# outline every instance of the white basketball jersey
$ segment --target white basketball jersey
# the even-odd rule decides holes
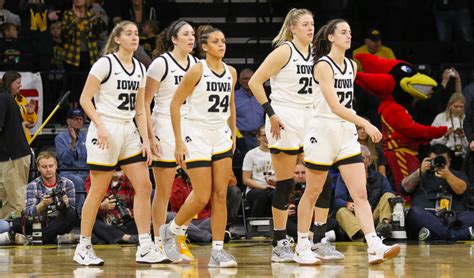
[[[136,59],[132,57],[133,68],[128,70],[124,67],[118,58],[115,54],[109,54],[98,60],[92,68],[90,74],[97,76],[102,76],[106,73],[105,78],[102,79],[99,91],[94,97],[95,106],[98,114],[111,118],[115,118],[121,120],[132,120],[135,115],[135,111],[136,97],[139,89],[145,86],[145,76],[144,66]]]
[[[221,128],[227,126],[227,121],[230,115],[230,104],[233,79],[227,64],[223,63],[225,71],[219,75],[212,71],[208,66],[205,60],[201,60],[202,68],[202,73],[201,78],[194,90],[188,99],[190,109],[187,118],[193,124],[213,129]]]
[[[158,59],[164,59],[165,68],[163,76],[153,76],[155,80],[160,80],[160,85],[158,91],[155,93],[154,102],[153,114],[159,114],[163,115],[170,116],[170,104],[178,86],[181,80],[188,69],[197,62],[197,59],[191,55],[187,56],[188,63],[187,67],[183,68],[174,58],[170,52],[163,54],[153,61],[153,63],[158,62]],[[181,108],[181,116],[185,116],[189,110],[186,102]],[[150,69],[152,66],[150,64]],[[150,75],[150,71],[148,74]]]
[[[286,65],[275,75],[270,78],[271,91],[270,98],[271,100],[283,103],[290,103],[304,105],[311,105],[313,101],[312,91],[313,87],[312,68],[313,70],[313,59],[311,53],[311,47],[309,47],[308,57],[304,57],[302,53],[298,50],[292,42],[284,42],[291,48],[291,55]]]
[[[355,74],[353,65],[350,59],[344,57],[344,68],[340,69],[338,65],[328,56],[324,56],[319,59],[317,63],[326,62],[331,66],[334,78],[334,88],[341,104],[355,113],[353,109],[354,91],[354,80]],[[314,101],[315,107],[313,116],[334,119],[342,119],[332,112],[321,91],[318,81],[315,79],[314,90]]]

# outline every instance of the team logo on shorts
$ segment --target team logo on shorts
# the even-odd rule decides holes
[[[186,142],[190,142],[193,140],[188,136],[186,136],[185,139]]]
[[[315,137],[311,137],[310,139],[310,143],[315,144],[313,143],[317,143],[317,139]]]
[[[92,144],[95,145],[96,145],[98,141],[97,138],[93,138],[91,141]]]

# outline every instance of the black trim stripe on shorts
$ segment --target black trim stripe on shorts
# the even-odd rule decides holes
[[[305,167],[306,167],[313,170],[323,171],[327,171],[333,166],[331,165],[323,165],[315,164],[308,162],[305,161],[304,163]]]
[[[119,160],[117,164],[118,166],[122,166],[139,162],[143,162],[146,161],[146,157],[144,157],[143,158],[142,153],[140,153],[136,155],[123,160]]]
[[[226,158],[230,157],[231,159],[233,155],[232,149],[231,149],[226,152],[215,155],[213,155],[211,159],[212,161],[216,161]]]
[[[87,164],[90,170],[93,171],[112,171],[116,169],[117,165],[109,166],[101,165],[91,164]]]
[[[152,167],[167,168],[173,168],[177,167],[177,163],[175,162],[156,161],[153,161],[152,163]]]
[[[296,155],[304,152],[303,149],[303,147],[301,147],[297,150],[283,150],[276,148],[270,148],[270,152],[273,154],[280,154],[278,153],[282,152],[289,155]]]
[[[344,159],[340,160],[335,163],[334,164],[335,167],[338,167],[342,165],[345,165],[359,163],[363,163],[363,159],[360,153],[355,155],[354,156],[348,157]]]
[[[198,161],[186,162],[186,168],[189,169],[201,167],[211,167],[212,161],[207,161],[207,160],[205,161]]]

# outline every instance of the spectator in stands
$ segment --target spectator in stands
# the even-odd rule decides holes
[[[92,13],[94,17],[98,18],[98,24],[101,26],[100,31],[98,35],[98,45],[101,50],[105,46],[108,35],[108,30],[109,18],[106,12],[103,7],[103,0],[94,0],[90,2],[89,7],[89,11]]]
[[[423,101],[415,102],[414,109],[412,114],[415,121],[425,125],[430,125],[438,114],[444,111],[451,95],[457,92],[462,92],[462,88],[461,77],[458,71],[453,67],[448,67],[443,70],[441,79],[437,87],[433,88],[433,92],[432,97],[428,99]],[[454,89],[451,89],[453,85],[454,85]]]
[[[407,225],[408,231],[412,237],[417,235],[419,240],[437,239],[446,240],[467,240],[474,239],[473,233],[474,219],[474,212],[467,211],[464,204],[465,198],[465,193],[470,186],[467,176],[464,173],[451,169],[451,155],[448,146],[437,144],[432,146],[429,156],[424,159],[418,169],[402,180],[402,186],[405,192],[412,195],[412,203],[411,208],[407,216]]]
[[[144,24],[147,20],[158,20],[157,15],[156,9],[151,5],[147,4],[145,0],[131,0],[131,4],[127,15],[124,19],[133,21],[134,22],[139,26],[139,31],[141,31]]]
[[[140,43],[143,47],[144,49],[150,57],[152,56],[152,52],[156,47],[156,38],[159,32],[159,26],[157,21],[153,20],[146,20],[142,27],[142,36],[140,39]]]
[[[353,51],[353,58],[357,54],[361,54],[366,53],[375,55],[383,58],[392,59],[396,59],[396,58],[393,52],[389,47],[382,45],[381,34],[380,30],[376,28],[370,28],[367,32],[364,41],[365,44],[358,48]],[[358,71],[363,71],[362,65],[361,65],[356,58],[355,60],[358,65]]]
[[[5,0],[0,0],[0,26],[5,23],[11,23],[19,27],[21,26],[21,21],[19,16],[6,9],[4,9]]]
[[[67,88],[71,91],[71,97],[73,106],[77,106],[80,93],[84,84],[87,73],[93,63],[95,62],[99,55],[97,42],[99,34],[101,30],[100,17],[87,10],[86,0],[74,0],[72,9],[64,12],[62,18],[63,55],[65,69],[68,76],[68,84]]]
[[[264,113],[263,108],[259,104],[249,88],[248,83],[254,72],[248,68],[244,68],[239,75],[239,81],[240,87],[235,92],[235,101],[237,117],[237,127],[245,140],[246,150],[244,150],[244,155],[247,151],[259,146],[256,137],[259,127],[264,124]]]
[[[4,23],[2,27],[2,33],[3,39],[0,45],[0,54],[1,60],[3,64],[2,68],[7,69],[11,69],[19,64],[22,59],[21,55],[24,54],[24,47],[18,39],[18,31],[16,26],[12,23]]]
[[[377,223],[376,230],[381,235],[386,238],[391,237],[392,225],[391,227],[392,215],[392,211],[388,199],[396,197],[391,186],[386,177],[375,171],[370,166],[374,159],[368,147],[364,145],[361,145],[362,156],[366,170],[367,188],[367,196],[373,212],[374,221]],[[336,182],[335,199],[336,219],[340,226],[351,240],[363,240],[364,236],[360,226],[358,225],[354,211],[354,203],[342,178],[340,176]]]
[[[252,217],[272,217],[271,205],[276,182],[269,148],[264,125],[261,125],[258,129],[257,139],[260,143],[259,146],[247,152],[243,161],[242,172],[242,177],[244,185],[246,185],[246,199],[251,206],[250,215]]]
[[[50,26],[50,32],[52,40],[52,54],[53,52],[51,59],[51,70],[57,72],[63,72],[64,70],[64,66],[62,61],[63,59],[61,55],[62,55],[63,51],[63,43],[61,33],[61,22],[57,21],[54,21]]]
[[[14,97],[17,104],[21,113],[23,124],[25,136],[28,142],[31,138],[30,130],[28,130],[36,125],[38,118],[36,112],[36,103],[32,98],[29,102],[20,92],[21,84],[21,76],[18,72],[12,71],[7,71],[3,77],[3,84],[5,89]]]
[[[465,134],[469,143],[468,153],[466,159],[465,157],[464,172],[467,174],[471,184],[474,184],[474,100],[469,103],[470,108],[470,112],[466,114],[463,125]]]
[[[66,170],[62,170],[60,175],[67,178],[74,182],[76,194],[76,206],[78,214],[81,215],[82,207],[85,200],[85,193],[84,182],[88,175],[86,140],[87,132],[80,129],[84,128],[84,111],[80,108],[71,108],[67,113],[67,130],[57,134],[55,138],[55,144],[59,165],[59,167]],[[86,171],[77,170],[79,169],[82,169]],[[75,170],[67,170],[72,168]]]
[[[463,124],[465,116],[464,110],[465,104],[465,99],[462,93],[453,93],[450,98],[445,111],[437,115],[433,121],[432,126],[448,126],[448,131],[444,136],[437,139],[433,139],[431,142],[432,145],[437,144],[442,144],[448,147],[454,155],[451,162],[451,167],[456,170],[460,170],[463,163],[463,160],[467,153],[469,147],[469,143],[466,136],[463,128]]]
[[[387,173],[386,168],[387,162],[384,156],[383,149],[379,144],[374,143],[368,135],[363,127],[357,127],[358,138],[358,142],[362,145],[368,146],[367,147],[372,155],[373,161],[373,163],[369,166],[384,176],[387,176]]]
[[[99,208],[99,212],[93,227],[93,234],[101,241],[109,244],[113,244],[121,242],[128,243],[138,244],[138,233],[134,219],[133,208],[133,201],[135,193],[129,181],[122,171],[116,171],[113,175],[111,181],[104,198]],[[91,184],[90,176],[88,176],[84,184],[85,188],[89,192]]]
[[[31,155],[31,151],[23,131],[22,118],[14,97],[10,92],[10,86],[16,78],[12,72],[6,72],[2,78],[3,84],[3,89],[0,93],[0,183],[4,185],[0,189],[0,200],[2,204],[0,208],[0,219],[5,219],[9,217],[15,218],[24,210],[25,206],[26,185],[28,181],[29,170]]]
[[[471,24],[469,6],[471,1],[465,0],[436,0],[434,3],[434,14],[438,33],[438,37],[441,42],[452,42],[456,39],[459,40],[463,40],[468,42],[472,41]],[[455,37],[453,33],[458,33],[462,37]]]
[[[74,185],[72,181],[57,174],[57,162],[53,153],[44,151],[38,154],[36,161],[37,166],[40,176],[32,181],[27,185],[26,204],[26,214],[30,217],[37,218],[42,224],[42,237],[43,243],[55,243],[58,235],[70,233],[77,220],[77,216],[75,208],[75,194]],[[15,232],[21,232],[21,218],[16,218],[14,225]],[[26,227],[26,234],[30,234],[32,228],[30,222]]]

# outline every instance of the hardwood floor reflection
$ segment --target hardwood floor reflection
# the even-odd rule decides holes
[[[402,244],[401,254],[395,260],[376,266],[368,266],[365,244],[356,243],[337,243],[336,248],[344,253],[346,258],[343,262],[326,264],[316,267],[301,267],[296,264],[269,263],[271,248],[268,242],[249,241],[230,244],[227,248],[237,259],[240,267],[233,269],[207,269],[210,246],[201,246],[191,245],[191,249],[198,260],[184,264],[162,264],[146,265],[136,264],[134,260],[136,248],[130,245],[107,245],[95,246],[96,253],[105,260],[105,265],[101,267],[82,267],[72,261],[74,246],[70,245],[60,246],[14,246],[0,247],[0,277],[112,277],[273,277],[413,277],[474,277],[473,259],[474,253],[474,242],[436,245],[431,244]]]

